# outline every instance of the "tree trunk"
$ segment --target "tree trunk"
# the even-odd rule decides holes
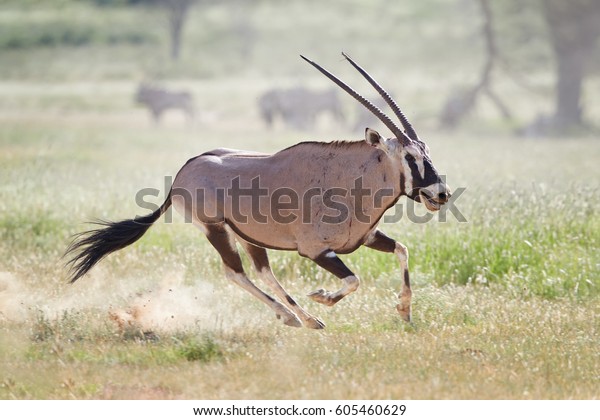
[[[551,44],[555,55],[556,67],[555,108],[552,118],[552,124],[555,130],[561,132],[583,123],[583,112],[581,103],[582,89],[588,57],[592,54],[600,31],[600,3],[595,0],[544,0],[542,4],[544,15],[548,25]]]
[[[179,59],[181,46],[182,32],[186,17],[194,0],[165,0],[165,4],[168,10],[170,41],[170,55],[172,60],[176,61]]]
[[[181,15],[176,13],[175,11],[171,11],[172,15],[170,17],[170,56],[173,61],[177,61],[180,55],[181,35],[183,23],[183,19]]]
[[[558,54],[556,58],[557,64],[557,78],[556,83],[555,106],[554,122],[559,129],[566,128],[582,124],[582,115],[581,100],[582,86],[584,75],[585,56],[579,49],[574,51]]]
[[[491,77],[494,66],[498,56],[498,51],[493,24],[493,16],[490,4],[490,0],[477,0],[481,9],[483,21],[482,34],[485,41],[485,46],[486,60],[480,76],[479,82],[473,87],[460,90],[450,95],[445,104],[440,114],[440,128],[455,128],[466,115],[473,109],[480,94],[484,93],[491,99],[493,103],[500,111],[503,117],[507,119],[512,119],[509,108],[502,101],[499,96],[494,93],[491,86]]]

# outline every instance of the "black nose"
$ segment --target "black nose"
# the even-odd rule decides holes
[[[449,194],[444,192],[442,192],[438,194],[438,200],[441,201],[447,201],[449,197]]]

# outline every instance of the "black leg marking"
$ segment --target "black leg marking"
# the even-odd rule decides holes
[[[369,242],[364,245],[368,247],[382,252],[390,253],[394,253],[396,249],[396,241],[390,238],[381,231],[377,230],[374,235],[373,239]]]
[[[313,261],[323,268],[330,272],[336,276],[341,279],[355,275],[343,262],[335,253],[331,252],[325,252],[316,257]]]
[[[259,272],[265,269],[270,269],[270,265],[267,254],[266,249],[248,243],[248,245],[244,244],[244,248],[246,252],[252,261],[255,269]]]
[[[322,289],[317,290],[307,295],[317,302],[330,306],[333,305],[358,288],[359,284],[359,280],[354,274],[333,251],[322,252],[322,254],[312,260],[318,264],[318,265],[340,278],[344,280],[344,284],[341,289],[335,292],[329,292]]]

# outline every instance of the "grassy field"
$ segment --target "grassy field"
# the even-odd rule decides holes
[[[402,83],[391,78],[391,70],[371,71],[383,81],[390,80],[432,151],[433,160],[452,188],[465,188],[456,205],[467,221],[461,224],[449,213],[446,222],[412,223],[407,217],[381,228],[409,247],[414,299],[412,326],[402,322],[395,311],[401,274],[395,257],[363,249],[343,258],[362,279],[360,290],[330,309],[310,301],[305,294],[319,287],[335,288],[337,280],[295,253],[269,252],[275,273],[292,295],[328,325],[323,332],[282,326],[266,307],[224,279],[219,257],[201,234],[174,215],[174,223],[159,222],[135,245],[111,256],[75,285],[67,285],[63,255],[72,235],[86,228],[84,222],[93,218],[122,219],[144,212],[133,199],[141,188],[165,189],[165,177],[173,176],[189,157],[220,146],[271,152],[303,140],[360,139],[361,135],[324,118],[311,133],[292,131],[280,125],[268,131],[258,117],[255,100],[268,87],[297,83],[299,72],[307,84],[326,86],[322,79],[297,59],[297,53],[315,50],[313,56],[337,72],[351,74],[337,58],[345,32],[340,28],[333,32],[335,54],[312,40],[294,39],[292,59],[285,56],[287,46],[275,44],[281,69],[265,64],[265,37],[286,23],[277,7],[265,1],[252,14],[255,23],[272,16],[276,25],[258,31],[250,67],[225,77],[214,74],[239,60],[230,51],[204,68],[187,55],[175,68],[160,68],[170,86],[189,88],[199,98],[200,118],[190,126],[175,112],[160,126],[152,125],[146,112],[132,103],[136,84],[153,60],[143,53],[163,44],[160,35],[141,29],[121,29],[138,16],[126,9],[99,10],[107,21],[117,22],[112,45],[101,21],[81,46],[45,46],[30,37],[15,47],[24,20],[39,19],[45,32],[59,31],[61,15],[84,26],[90,6],[72,6],[67,0],[63,15],[38,8],[32,14],[8,1],[0,17],[15,23],[0,32],[1,57],[0,78],[0,399],[171,398],[206,399],[380,399],[597,399],[600,387],[600,142],[598,137],[528,140],[518,138],[483,105],[462,132],[438,132],[431,115],[441,102],[432,93],[451,82],[440,80],[441,66],[421,75],[415,66],[401,73]],[[327,8],[317,20],[304,15],[299,24],[318,26],[335,12]],[[206,16],[214,27],[226,20],[218,6]],[[363,3],[356,1],[347,15],[358,25]],[[116,321],[134,313],[138,322],[121,329]],[[526,110],[537,98],[526,96],[514,106]],[[191,38],[201,40],[208,36],[194,25]],[[508,94],[517,93],[514,84],[500,79]],[[430,10],[415,8],[410,17],[430,14]],[[357,43],[357,56],[368,49],[366,43]],[[47,72],[34,64],[48,58]],[[421,28],[424,35],[436,32],[435,26]],[[588,104],[592,116],[598,112],[598,103]],[[196,66],[203,68],[199,78],[191,78]],[[158,19],[155,11],[145,10],[149,19]],[[550,79],[541,71],[541,86]],[[380,57],[379,47],[368,56]]]

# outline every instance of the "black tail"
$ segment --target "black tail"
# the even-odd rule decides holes
[[[84,275],[96,264],[105,257],[111,253],[126,247],[132,244],[141,238],[155,221],[166,211],[171,204],[171,192],[168,197],[159,209],[149,215],[133,219],[123,220],[118,222],[102,221],[93,222],[102,227],[77,234],[65,253],[65,255],[75,253],[74,257],[69,260],[67,264],[71,265],[70,282],[72,283]]]

